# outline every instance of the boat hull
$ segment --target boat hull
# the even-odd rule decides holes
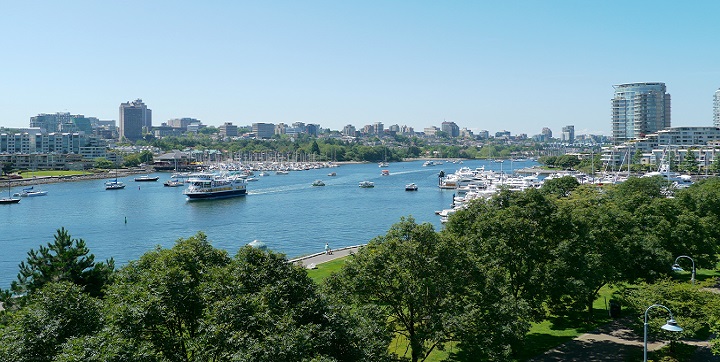
[[[10,204],[19,203],[21,199],[17,198],[3,198],[1,199],[0,200],[0,204]]]
[[[241,189],[239,190],[228,190],[212,192],[185,193],[189,200],[208,200],[215,199],[228,198],[242,196],[246,195],[246,189]]]

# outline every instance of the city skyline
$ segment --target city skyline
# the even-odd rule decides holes
[[[0,90],[0,126],[24,129],[37,114],[63,112],[118,121],[118,104],[140,97],[153,110],[154,126],[173,118],[192,117],[208,125],[305,122],[340,131],[347,123],[359,127],[377,122],[411,126],[417,131],[450,120],[462,128],[536,135],[546,126],[558,135],[563,126],[574,125],[576,134],[611,134],[611,102],[614,84],[663,81],[672,97],[672,126],[713,126],[713,95],[720,85],[720,70],[714,64],[720,50],[712,46],[715,27],[712,17],[720,8],[717,3],[631,2],[576,3],[568,1],[498,3],[461,1],[449,3],[381,2],[229,2],[193,3],[132,1],[116,3],[34,1],[7,3],[1,16],[0,29],[11,35],[2,40],[7,54],[0,60],[3,84]]]

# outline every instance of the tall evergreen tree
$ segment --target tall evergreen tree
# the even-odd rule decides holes
[[[41,288],[47,283],[54,282],[68,281],[84,288],[84,290],[94,296],[101,295],[103,287],[114,270],[114,262],[112,258],[105,262],[95,263],[95,256],[89,252],[84,239],[73,239],[66,229],[60,227],[54,237],[54,242],[41,247],[37,250],[31,249],[27,254],[27,260],[20,263],[19,268],[18,280],[11,283],[11,290],[17,294],[30,293]]]

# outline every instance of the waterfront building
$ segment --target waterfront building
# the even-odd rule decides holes
[[[455,122],[451,122],[445,121],[441,123],[441,130],[446,133],[449,137],[454,138],[459,136],[460,132],[459,133],[459,128]]]
[[[284,123],[280,122],[282,123],[278,123],[275,127],[275,132],[274,130],[275,135],[281,135],[286,134],[286,133],[288,126]]]
[[[616,144],[643,137],[648,134],[662,130],[671,126],[671,107],[670,94],[666,93],[666,84],[658,82],[647,82],[643,83],[631,83],[614,85],[615,92],[612,101],[612,134]]]
[[[121,139],[125,139],[133,142],[142,139],[143,131],[150,132],[152,125],[152,113],[142,101],[142,99],[136,99],[135,101],[122,103],[119,108],[119,135]]]
[[[713,125],[716,127],[720,127],[720,89],[718,89],[714,94],[713,109]]]
[[[256,136],[257,139],[269,139],[273,137],[275,129],[275,125],[271,123],[252,123],[252,131]]]
[[[561,139],[562,142],[571,143],[573,143],[575,138],[574,127],[574,125],[567,125],[569,126],[565,126],[562,128]]]
[[[701,158],[704,161],[712,162],[711,156],[715,154],[714,150],[717,144],[720,144],[720,128],[716,127],[672,127],[650,134],[642,138],[633,140],[612,147],[608,147],[603,150],[602,160],[606,163],[617,165],[627,161],[627,154],[637,152],[658,154],[672,149],[676,155],[683,154],[686,150],[693,149],[703,157],[698,157],[699,163]],[[704,150],[709,148],[711,151]]]

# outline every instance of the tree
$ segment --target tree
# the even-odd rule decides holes
[[[600,289],[605,285],[622,281],[623,260],[627,257],[621,243],[630,224],[628,213],[616,207],[597,188],[584,186],[579,188],[570,196],[558,201],[558,212],[556,217],[567,224],[562,236],[553,250],[553,260],[550,264],[548,273],[553,277],[549,279],[548,295],[550,311],[558,315],[587,310],[589,319],[593,317],[593,303]]]
[[[17,281],[12,282],[11,289],[15,294],[31,293],[41,288],[46,284],[52,282],[68,281],[84,288],[84,290],[94,296],[101,295],[103,286],[107,283],[114,270],[114,262],[112,258],[105,262],[95,263],[94,255],[90,253],[83,239],[73,239],[67,230],[62,228],[57,230],[53,243],[49,243],[45,246],[40,246],[39,250],[31,249],[28,253],[27,261],[21,262]]]
[[[352,331],[350,320],[330,307],[317,291],[316,286],[302,268],[288,263],[284,256],[245,246],[231,259],[225,251],[214,249],[203,232],[186,239],[179,239],[172,249],[156,249],[119,270],[104,299],[109,324],[99,335],[78,340],[64,350],[63,358],[67,361],[87,360],[87,350],[104,353],[95,359],[101,361],[122,361],[129,351],[137,351],[138,355],[130,355],[127,359],[151,361],[153,356],[162,356],[163,361],[279,361],[300,362],[318,358],[335,361],[382,360],[364,356],[369,348],[359,343],[375,338],[368,332],[361,338]],[[382,344],[382,352],[387,354],[387,344]],[[108,342],[123,348],[107,347]]]
[[[688,149],[685,154],[682,161],[679,166],[680,170],[690,173],[697,173],[698,171],[697,158],[693,149]]]
[[[423,361],[434,349],[444,349],[447,343],[455,341],[463,352],[470,353],[477,360],[506,358],[510,351],[509,342],[516,339],[525,332],[527,325],[518,315],[520,311],[509,306],[517,304],[509,302],[512,297],[498,274],[478,267],[454,239],[440,237],[430,224],[416,224],[413,218],[409,217],[392,226],[386,235],[377,237],[351,259],[339,272],[328,280],[325,290],[336,298],[348,304],[348,308],[375,320],[408,341],[411,361]]]
[[[643,283],[622,292],[621,300],[630,314],[635,316],[635,329],[641,333],[644,322],[644,314],[647,308],[654,304],[659,303],[670,309],[674,318],[683,329],[683,332],[664,332],[660,327],[670,318],[665,310],[650,310],[648,323],[653,334],[660,334],[665,339],[677,340],[698,337],[697,333],[709,327],[713,330],[718,331],[718,312],[720,305],[720,297],[702,285],[693,285],[687,282],[676,282],[669,279],[663,279],[651,284]],[[713,344],[715,349],[720,340],[715,337]]]
[[[577,188],[580,184],[575,177],[571,176],[562,176],[564,177],[549,179],[545,179],[541,188],[543,192],[561,197],[565,197],[569,196],[571,192]]]
[[[553,200],[535,188],[520,192],[502,191],[488,200],[478,200],[472,203],[464,210],[456,212],[445,225],[445,231],[454,239],[461,240],[477,261],[488,268],[495,267],[505,271],[508,285],[515,299],[526,301],[533,318],[538,320],[545,315],[543,304],[546,295],[545,290],[550,275],[547,270],[554,261],[552,253],[557,243],[568,235],[567,224],[554,216],[557,207]]]
[[[13,167],[13,163],[9,162],[3,162],[2,165],[2,174],[7,175],[12,171]]]
[[[715,174],[716,174],[720,173],[720,157],[718,156],[714,156],[714,158],[710,166],[710,170]]]
[[[69,282],[48,283],[28,297],[28,302],[25,307],[9,314],[7,326],[0,327],[0,361],[6,361],[29,362],[52,361],[68,340],[93,334],[100,329],[102,324],[99,301],[83,292],[82,288]]]
[[[313,140],[311,147],[309,151],[310,154],[315,154],[319,155],[320,153],[320,149],[318,144],[317,141]]]
[[[105,158],[97,158],[93,161],[95,161],[94,167],[100,169],[109,169],[114,168],[114,163]]]

